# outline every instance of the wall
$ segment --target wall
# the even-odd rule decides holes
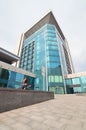
[[[0,112],[3,112],[18,108],[30,105],[37,103],[38,103],[52,99],[54,99],[54,93],[52,92],[34,91],[30,90],[26,90],[10,89],[0,88]]]

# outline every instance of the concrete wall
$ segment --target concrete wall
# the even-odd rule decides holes
[[[52,99],[54,99],[54,93],[52,92],[34,91],[30,90],[24,90],[8,89],[0,88],[0,112],[3,112],[18,108],[30,105],[41,102],[46,101]]]

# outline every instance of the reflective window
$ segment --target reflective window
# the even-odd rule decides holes
[[[47,53],[47,55],[59,56],[58,51],[52,50],[48,50]]]
[[[62,76],[48,76],[48,82],[52,82],[61,83],[63,82]]]
[[[82,76],[84,77],[79,77],[81,78],[81,82],[84,84],[86,84],[86,76]]]
[[[51,41],[47,41],[47,45],[54,45],[55,46],[56,45],[57,47],[57,42]]]
[[[4,87],[13,88],[21,88],[22,86],[22,82],[24,78],[24,76],[28,78],[26,79],[28,79],[30,84],[31,84],[31,89],[33,89],[34,85],[34,81],[35,79],[29,76],[25,75],[23,75],[23,74],[12,71],[6,69],[0,68],[0,87]]]
[[[54,61],[55,63],[55,61],[59,63],[60,63],[60,61],[59,57],[53,56],[48,56],[47,59],[47,61],[52,62]]]
[[[52,49],[56,50],[59,48],[56,46],[47,46],[48,51],[50,49],[54,50]]]
[[[59,66],[61,64],[57,63],[46,63],[48,64],[48,68],[55,68]]]
[[[80,82],[79,78],[74,78],[73,80],[72,78],[72,83],[75,84],[80,84]]]
[[[72,79],[66,79],[66,85],[72,85]]]

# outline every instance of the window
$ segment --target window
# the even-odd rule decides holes
[[[52,62],[48,62],[48,68],[55,68],[59,66],[61,64],[57,63],[52,63],[54,62],[50,63]]]
[[[79,78],[74,78],[73,80],[72,78],[73,85],[78,84],[80,84],[80,82]]]
[[[48,56],[47,59],[47,61],[51,62],[55,61],[53,62],[56,62],[60,63],[60,61],[59,57],[53,56]]]
[[[58,50],[58,47],[56,46],[48,46],[46,47],[49,51],[50,49],[54,50]]]
[[[50,75],[52,76],[48,76],[48,82],[49,82],[62,83],[63,81],[62,76],[56,76],[52,75],[54,76]]]
[[[86,76],[82,76],[84,77],[79,77],[81,78],[81,82],[84,84],[86,84]]]

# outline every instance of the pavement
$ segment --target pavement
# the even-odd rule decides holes
[[[69,94],[67,95],[55,95],[55,99],[46,101],[41,103],[36,104],[24,107],[17,109],[2,113],[0,113],[0,130],[86,130],[86,95],[79,95],[73,94]]]

